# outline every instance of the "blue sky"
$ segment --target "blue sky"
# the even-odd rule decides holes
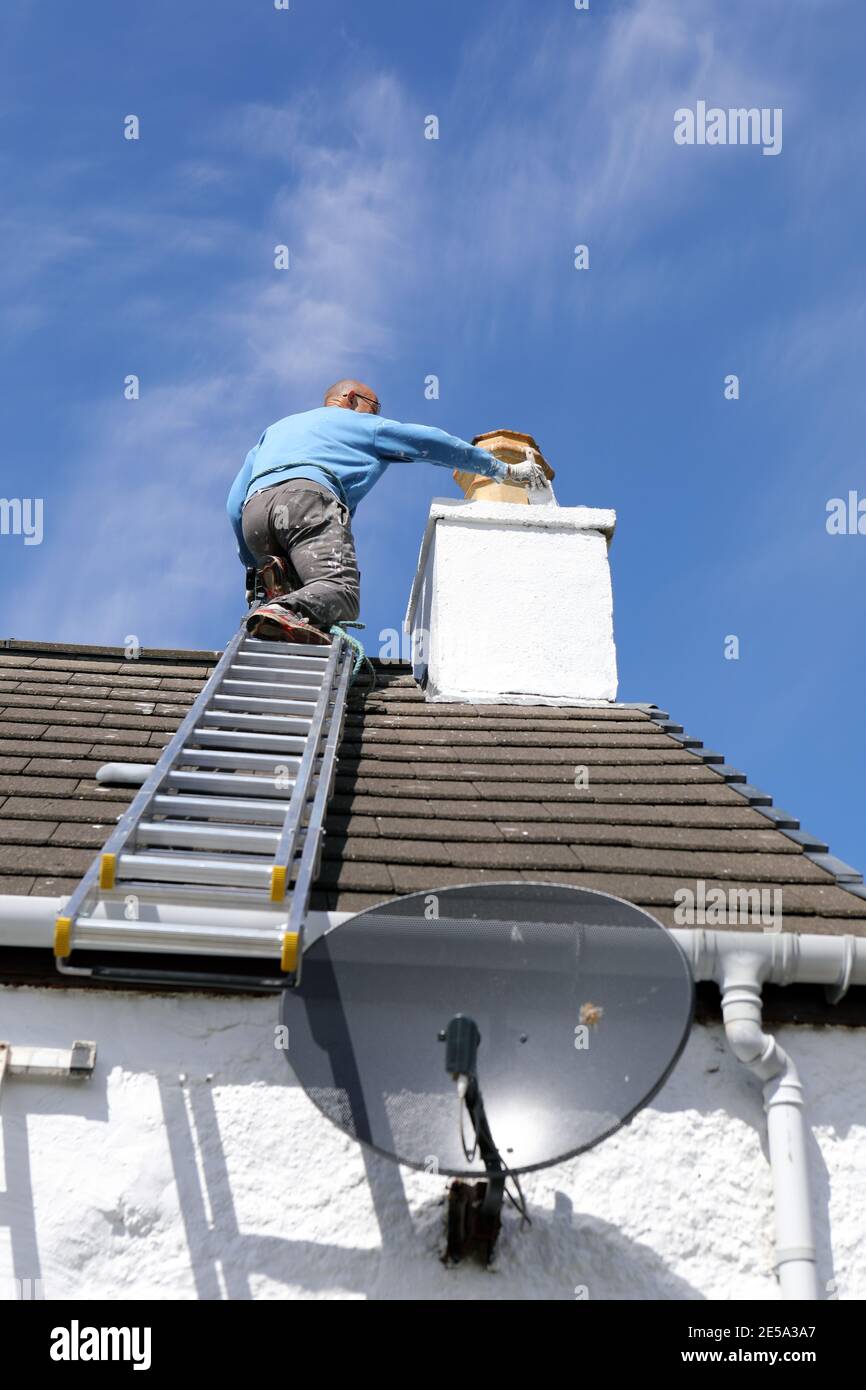
[[[864,609],[866,535],[828,536],[827,500],[865,489],[863,374],[866,316],[863,264],[866,14],[857,0],[627,0],[576,11],[570,0],[437,0],[436,4],[293,0],[285,13],[268,0],[92,0],[85,6],[13,0],[3,17],[1,243],[3,496],[44,498],[43,544],[0,536],[3,637],[220,648],[240,619],[243,577],[222,506],[243,454],[272,419],[318,403],[324,385],[347,373],[371,382],[390,416],[438,424],[465,437],[502,425],[533,432],[556,470],[559,502],[615,507],[619,518],[612,553],[621,699],[657,701],[861,869],[865,866]],[[429,500],[454,488],[444,470],[393,467],[355,517],[369,638],[401,624]],[[675,145],[673,111],[696,104],[783,108],[783,150]],[[291,270],[273,270],[275,244],[290,246]],[[590,245],[590,271],[573,269],[575,244]],[[140,376],[141,400],[124,400],[124,377]],[[740,376],[740,400],[724,400],[726,374]],[[140,117],[140,140],[123,140],[126,115]],[[726,635],[739,636],[740,660],[723,659]],[[424,140],[426,115],[439,116],[440,140]],[[440,400],[425,400],[424,380],[439,375]]]

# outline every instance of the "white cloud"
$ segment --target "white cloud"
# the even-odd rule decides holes
[[[46,497],[45,539],[9,597],[16,636],[117,643],[132,632],[147,646],[201,642],[203,607],[216,610],[236,593],[240,612],[243,575],[223,511],[227,489],[246,452],[266,423],[280,415],[315,404],[332,379],[392,353],[399,330],[401,298],[416,269],[403,249],[411,222],[412,170],[397,159],[384,160],[374,135],[384,111],[386,131],[399,111],[400,91],[391,81],[372,81],[348,100],[348,115],[364,133],[363,150],[297,146],[298,182],[276,187],[262,226],[234,231],[261,244],[261,269],[253,276],[228,283],[213,302],[205,301],[175,330],[178,340],[220,344],[219,375],[194,374],[175,384],[143,382],[141,400],[81,409],[88,459],[65,490]],[[174,246],[182,250],[229,234],[226,224],[203,217],[186,226],[180,216],[155,208],[147,223],[175,235]],[[100,209],[89,222],[102,235],[135,225],[137,240],[146,237],[133,212]],[[272,245],[284,240],[292,247],[292,268],[284,274],[273,269]],[[253,157],[262,123],[240,121]]]
[[[444,122],[449,141],[449,177],[461,193],[455,200],[447,258],[451,273],[476,286],[481,268],[480,293],[473,293],[474,315],[502,317],[503,285],[543,315],[559,302],[564,267],[570,267],[572,245],[583,242],[618,273],[616,292],[596,301],[595,312],[618,317],[645,302],[668,272],[658,260],[632,256],[637,245],[669,228],[673,230],[680,215],[692,216],[701,200],[717,194],[719,183],[742,170],[742,163],[715,161],[712,179],[700,180],[710,163],[695,164],[694,151],[677,147],[673,140],[674,110],[704,97],[725,105],[774,104],[780,85],[801,106],[808,104],[802,73],[781,64],[763,40],[785,12],[780,0],[762,8],[761,30],[756,34],[752,21],[734,24],[730,13],[702,0],[684,10],[679,0],[640,0],[603,16],[604,38],[590,43],[574,33],[565,41],[566,21],[538,26],[537,42],[515,71],[511,35],[505,29],[500,41],[487,31],[465,55],[454,91],[458,104],[480,71],[502,74],[501,104],[488,115],[475,140],[462,149],[454,115]],[[713,284],[705,264],[699,268],[704,284]],[[587,18],[576,13],[572,23],[579,25]]]
[[[454,308],[460,334],[507,331],[511,304],[546,317],[561,292],[560,264],[570,264],[571,244],[584,239],[624,262],[605,312],[615,315],[660,299],[674,279],[710,284],[700,250],[679,260],[627,258],[641,238],[673,223],[695,196],[693,153],[673,145],[673,111],[701,96],[727,104],[753,103],[782,83],[804,112],[812,99],[806,82],[758,41],[786,11],[778,2],[762,8],[762,17],[736,25],[714,5],[699,2],[686,14],[675,0],[643,0],[604,17],[603,38],[562,48],[560,24],[539,21],[536,46],[516,73],[503,60],[511,31],[485,32],[456,61],[452,99],[443,98],[441,147],[421,139],[423,108],[392,75],[381,74],[349,90],[336,111],[314,92],[297,93],[285,107],[253,103],[231,113],[191,160],[186,149],[166,175],[166,204],[108,205],[71,216],[59,234],[40,216],[17,226],[7,288],[29,272],[26,298],[14,297],[11,310],[38,323],[44,301],[33,267],[54,257],[92,276],[118,275],[123,267],[100,265],[99,246],[133,237],[138,251],[126,303],[145,323],[161,314],[141,272],[165,255],[223,257],[232,268],[223,286],[163,328],[196,359],[204,344],[219,367],[206,375],[191,365],[185,381],[144,382],[142,401],[80,410],[89,457],[64,494],[46,498],[46,541],[11,601],[15,635],[116,642],[132,630],[147,644],[201,642],[201,605],[215,609],[242,586],[222,508],[226,489],[247,448],[270,419],[315,403],[324,384],[343,374],[368,375],[424,336],[412,306],[421,289]],[[178,210],[173,200],[185,180],[202,194],[222,185],[239,157],[260,167],[273,189],[256,224]],[[503,75],[497,101],[480,115],[472,107],[476,74],[491,70]],[[818,354],[821,335],[806,323],[788,351]],[[271,269],[272,247],[284,240],[291,248],[292,269],[283,275]],[[240,245],[260,269],[237,275],[232,254]]]

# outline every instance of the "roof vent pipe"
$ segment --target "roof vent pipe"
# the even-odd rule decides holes
[[[141,786],[153,770],[154,764],[108,763],[101,766],[96,773],[96,781],[100,783]]]

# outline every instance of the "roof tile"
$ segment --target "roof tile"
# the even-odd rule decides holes
[[[51,844],[69,848],[89,848],[93,854],[100,849],[115,826],[115,821],[92,822],[63,822],[57,826],[50,838]]]
[[[111,822],[125,810],[127,803],[117,800],[86,800],[71,794],[65,798],[43,797],[9,796],[0,806],[0,813],[15,819],[16,823],[53,817],[57,822],[61,820],[100,821]],[[111,788],[112,792],[116,793],[117,789]]]
[[[49,841],[57,825],[57,821],[51,821],[30,819],[23,823],[17,818],[0,818],[0,843],[23,845],[41,845]]]
[[[647,908],[668,925],[674,925],[675,893],[701,880],[709,887],[780,891],[787,930],[866,934],[866,901],[847,891],[718,775],[640,708],[427,703],[406,668],[388,666],[375,692],[352,691],[314,905],[354,912],[399,894],[504,878],[571,883],[610,892]],[[67,894],[133,796],[135,789],[97,785],[94,774],[104,761],[152,762],[185,714],[218,654],[149,652],[138,664],[125,660],[123,650],[20,643],[0,651],[0,893]],[[589,786],[575,786],[576,767],[587,767]]]

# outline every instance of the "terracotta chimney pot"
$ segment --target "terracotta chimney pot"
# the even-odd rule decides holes
[[[509,464],[525,462],[527,447],[535,452],[548,480],[552,480],[556,474],[544,458],[536,441],[531,435],[513,430],[501,428],[477,435],[471,442]],[[506,502],[527,505],[529,500],[526,488],[460,470],[454,470],[453,477],[463,492],[467,501]]]

